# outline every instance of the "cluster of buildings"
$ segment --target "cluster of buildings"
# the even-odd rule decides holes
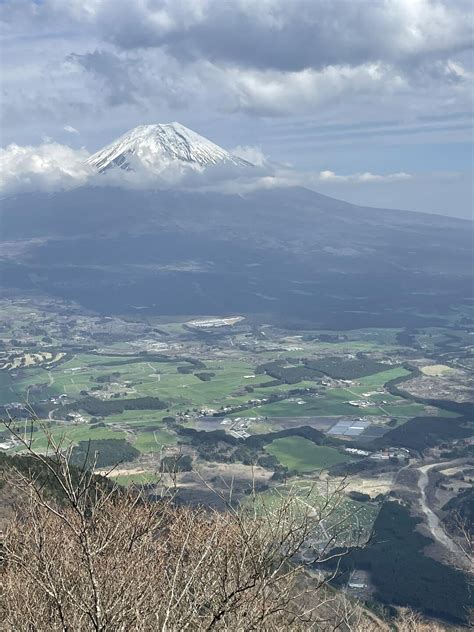
[[[355,569],[350,576],[347,584],[348,588],[354,591],[365,590],[369,588],[370,584],[370,576],[367,571]]]
[[[256,419],[250,418],[244,418],[238,417],[234,419],[228,418],[224,418],[221,423],[221,425],[230,426],[230,429],[227,430],[230,435],[236,438],[244,439],[250,436],[248,430],[250,426]]]
[[[353,380],[348,380],[340,378],[333,378],[326,376],[321,380],[321,385],[331,388],[344,387],[350,386],[354,384]]]
[[[73,412],[66,414],[65,419],[66,421],[75,423],[80,424],[87,423],[87,419],[82,415],[79,413]]]
[[[366,457],[371,455],[369,454],[372,454],[368,451],[355,448],[345,448],[344,451],[345,452],[349,454]]]
[[[68,398],[68,394],[64,393],[57,396],[52,396],[49,398],[49,402],[56,405],[63,404]]]
[[[188,326],[200,329],[215,328],[228,326],[232,326],[246,319],[242,316],[234,316],[236,317],[218,318],[214,318],[195,320],[190,321],[186,323]]]
[[[353,400],[346,402],[350,405],[354,407],[363,408],[373,407],[374,405],[371,401],[365,400]]]
[[[124,397],[133,393],[137,391],[132,387],[130,382],[119,383],[117,382],[111,382],[113,383],[105,384],[101,385],[101,390],[94,390],[93,396],[104,401],[115,398]]]
[[[410,455],[409,450],[404,448],[398,447],[390,447],[383,450],[371,454],[369,458],[373,460],[380,461],[387,461],[392,458],[401,459],[409,459]]]

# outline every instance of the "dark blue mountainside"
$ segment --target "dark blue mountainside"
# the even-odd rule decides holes
[[[20,195],[2,200],[0,231],[2,238],[1,283],[7,291],[37,292],[70,299],[101,313],[136,313],[137,307],[149,314],[257,314],[280,320],[338,328],[370,326],[401,327],[442,322],[456,308],[471,301],[471,222],[421,213],[357,207],[302,188],[260,190],[242,195],[166,190],[135,190],[97,186],[80,188],[60,193],[40,193]]]

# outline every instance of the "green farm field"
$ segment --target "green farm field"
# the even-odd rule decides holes
[[[136,438],[132,441],[132,445],[142,453],[155,452],[160,452],[163,447],[176,444],[177,440],[176,435],[165,430],[152,430],[148,431],[138,431],[135,436]]]
[[[22,402],[27,401],[30,387],[35,385],[49,382],[48,373],[45,369],[39,368],[30,368],[21,371],[19,375],[12,375],[12,373],[4,370],[0,372],[0,404],[5,404],[13,401]]]
[[[384,385],[390,380],[410,374],[400,366],[392,369],[357,379],[358,385],[345,388],[329,388],[316,397],[303,395],[298,400],[305,403],[294,402],[292,398],[258,406],[245,411],[245,415],[251,417],[286,417],[335,416],[353,416],[361,413],[365,416],[391,416],[405,418],[413,417],[424,411],[424,405],[394,396],[383,390]],[[355,407],[347,402],[360,399],[367,400],[373,403],[373,406],[361,409]],[[368,395],[367,392],[380,391]],[[382,405],[381,401],[388,402]]]
[[[121,399],[151,396],[160,398],[168,404],[169,412],[163,413],[158,418],[190,408],[233,406],[244,404],[251,398],[267,398],[270,392],[285,393],[291,388],[314,388],[314,382],[306,381],[290,386],[284,384],[273,386],[269,389],[257,385],[273,381],[269,375],[254,375],[254,368],[247,362],[236,360],[216,360],[206,361],[206,369],[197,369],[184,360],[162,362],[129,356],[104,356],[92,354],[78,354],[71,359],[50,370],[33,368],[22,371],[21,376],[13,379],[7,371],[0,372],[0,404],[14,401],[25,402],[30,386],[36,386],[36,396],[42,399],[63,394],[74,400],[82,398],[81,391],[95,392],[90,390],[99,385],[111,393],[118,392]],[[197,373],[205,371],[215,373],[209,381],[201,381],[194,373],[178,373],[178,367],[186,367]],[[105,385],[96,381],[107,377],[118,385]],[[252,387],[252,393],[245,392],[244,387]],[[139,412],[142,419],[145,413]]]
[[[83,441],[103,439],[126,439],[142,453],[155,452],[160,452],[163,447],[176,444],[177,438],[175,434],[163,428],[155,429],[130,429],[129,424],[123,424],[123,428],[118,424],[107,424],[98,427],[88,424],[60,424],[51,426],[48,430],[55,442],[60,442],[65,446]],[[42,452],[48,448],[48,440],[41,428],[31,435],[32,441],[32,448]],[[28,424],[25,424],[24,436],[29,440]],[[21,446],[16,449],[21,451]]]
[[[22,371],[20,376],[13,377],[6,371],[0,372],[0,396],[3,403],[8,403],[15,397],[20,401],[25,401],[28,386],[43,385],[42,397],[58,395],[64,393],[73,398],[79,398],[81,390],[89,390],[98,383],[96,379],[116,373],[120,374],[112,380],[121,383],[130,383],[132,391],[127,397],[146,396],[157,396],[166,400],[198,405],[202,405],[223,397],[247,385],[255,385],[272,379],[260,376],[253,378],[243,377],[253,374],[253,369],[248,363],[236,361],[212,361],[206,364],[206,369],[196,369],[184,360],[160,362],[139,357],[125,356],[120,357],[89,354],[80,354],[48,371],[41,368],[31,368]],[[215,376],[208,382],[204,382],[192,374],[183,374],[178,372],[178,367],[189,367],[197,372],[204,371],[214,372]]]
[[[272,393],[283,394],[295,389],[315,388],[314,382],[306,380],[293,385],[277,384],[267,388],[257,386],[274,380],[268,375],[255,375],[254,368],[248,362],[236,360],[216,360],[206,361],[206,369],[197,369],[185,361],[149,361],[141,357],[79,354],[49,371],[39,368],[26,369],[15,381],[6,371],[0,372],[0,395],[2,402],[25,401],[30,386],[43,385],[40,392],[42,398],[66,393],[71,399],[81,399],[81,391],[88,391],[98,383],[96,379],[118,373],[112,380],[117,382],[118,386],[105,386],[112,392],[120,392],[120,399],[150,396],[159,398],[167,404],[167,409],[162,411],[125,411],[108,419],[109,423],[133,425],[159,422],[166,416],[183,412],[188,409],[213,408],[246,404],[251,399],[265,399]],[[245,410],[245,416],[260,417],[352,416],[358,414],[359,410],[347,402],[361,397],[373,402],[373,406],[363,409],[363,415],[391,416],[407,418],[423,413],[423,406],[383,392],[365,396],[366,391],[381,390],[387,381],[408,374],[404,368],[395,368],[357,379],[357,387],[327,389],[317,397],[304,395],[266,404]],[[178,367],[188,367],[197,372],[204,370],[215,374],[209,381],[202,381],[192,373],[178,373]],[[246,392],[244,387],[252,387],[252,392]]]
[[[81,441],[104,439],[125,439],[127,435],[124,431],[109,426],[101,427],[92,427],[88,424],[68,425],[61,424],[50,427],[47,431],[51,433],[52,438],[56,443],[60,443],[65,447],[71,444],[76,444]],[[35,450],[42,452],[46,451],[48,447],[48,440],[44,432],[39,429],[31,435],[32,442],[31,447]],[[30,438],[28,431],[28,424],[25,424],[25,434],[26,440]],[[21,446],[16,449],[21,451]]]
[[[375,401],[373,406],[362,409],[357,408],[347,403],[351,400],[358,399],[359,395],[352,390],[342,389],[330,389],[317,398],[302,396],[301,400],[305,404],[299,404],[292,401],[284,400],[259,406],[245,411],[245,416],[254,417],[302,417],[319,416],[331,417],[364,415],[365,416],[398,416],[406,418],[418,415],[424,410],[424,405],[412,403],[402,398],[393,398],[387,394],[383,400],[391,402],[386,405],[378,405]]]
[[[332,447],[318,446],[309,440],[298,436],[291,436],[275,440],[266,447],[266,451],[276,457],[281,465],[285,466],[290,470],[295,470],[301,473],[309,472],[320,469],[325,469],[335,464],[349,461],[350,458]]]
[[[231,416],[266,417],[354,417],[359,416],[396,417],[399,424],[424,412],[424,406],[390,394],[383,389],[389,380],[410,374],[403,367],[395,366],[352,380],[352,385],[334,388],[321,387],[319,378],[314,381],[309,379],[293,384],[279,384],[269,375],[255,373],[256,367],[268,360],[295,358],[300,363],[303,351],[291,350],[300,344],[301,336],[289,336],[275,343],[275,350],[247,356],[245,352],[232,352],[227,359],[220,354],[198,355],[204,366],[177,357],[161,358],[157,354],[137,355],[114,353],[78,353],[48,370],[38,367],[22,369],[13,374],[0,370],[0,404],[29,401],[34,409],[35,402],[45,402],[50,397],[67,394],[67,403],[82,399],[85,391],[94,396],[101,395],[119,400],[148,397],[159,398],[167,407],[155,410],[129,410],[105,416],[105,426],[93,428],[88,424],[59,424],[51,426],[55,440],[63,435],[73,443],[90,439],[125,438],[142,453],[159,452],[163,447],[177,443],[177,435],[163,424],[163,418],[192,411],[195,416],[201,409],[246,406],[250,400],[264,400],[273,394],[288,397],[272,403],[262,403],[235,413]],[[274,441],[266,449],[290,469],[303,473],[325,468],[349,459],[333,448],[319,447],[299,436]],[[304,353],[325,349],[328,353],[363,350],[368,351],[394,345],[398,330],[345,332],[349,340],[333,343],[301,340]],[[276,426],[263,419],[250,429],[250,433],[269,432]],[[35,448],[46,450],[46,439],[39,430],[34,437]],[[165,325],[171,334],[186,333],[181,323]],[[369,400],[373,405],[360,409],[347,402],[360,399]],[[211,379],[203,382],[196,373],[212,373]],[[60,404],[56,408],[51,414],[61,420]],[[193,428],[195,421],[189,417],[183,424]],[[316,395],[306,390],[315,388],[320,391]],[[370,366],[364,359],[360,365]],[[289,395],[292,390],[301,393]]]

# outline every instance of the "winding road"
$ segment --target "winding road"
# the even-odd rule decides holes
[[[434,539],[452,553],[459,556],[459,548],[451,538],[447,534],[443,528],[439,519],[435,512],[429,507],[426,495],[426,491],[429,481],[429,471],[434,468],[441,465],[440,463],[433,463],[417,468],[420,473],[418,481],[418,485],[420,492],[420,502],[422,510],[426,516],[429,529]]]

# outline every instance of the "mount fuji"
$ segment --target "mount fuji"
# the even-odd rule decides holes
[[[451,218],[405,211],[360,207],[299,187],[242,189],[248,174],[261,175],[260,165],[252,165],[178,123],[138,126],[87,159],[94,174],[87,184],[66,191],[25,193],[1,200],[0,274],[4,288],[64,297],[103,314],[133,314],[136,305],[152,314],[256,314],[280,322],[310,323],[321,328],[401,327],[436,326],[451,314],[454,305],[466,305],[471,299],[471,222]],[[214,182],[220,177],[235,178],[236,190],[207,188],[194,182]]]
[[[128,170],[133,170],[139,163],[146,168],[153,169],[159,168],[175,162],[194,167],[199,170],[212,166],[224,165],[245,168],[254,167],[251,163],[230,153],[211,141],[177,122],[166,124],[141,125],[132,129],[111,143],[90,156],[86,163],[101,172],[117,167]]]

